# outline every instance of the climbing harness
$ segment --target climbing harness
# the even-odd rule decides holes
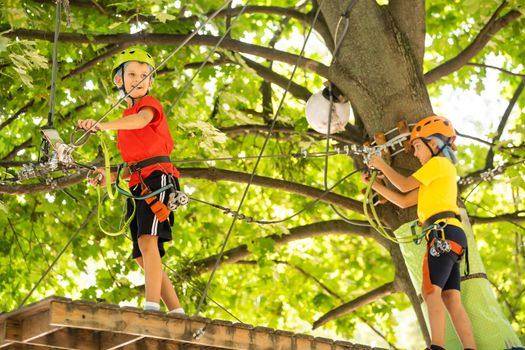
[[[169,183],[155,191],[151,191],[145,183],[140,175],[140,170],[148,166],[161,163],[170,162],[169,156],[162,156],[150,158],[127,166],[127,162],[116,166],[116,173],[115,186],[118,192],[113,192],[111,182],[111,167],[109,156],[109,151],[103,137],[100,137],[100,145],[103,152],[105,165],[106,192],[108,197],[113,200],[117,198],[118,193],[123,194],[126,198],[130,198],[133,208],[132,213],[122,226],[117,232],[110,232],[104,229],[100,223],[101,215],[101,208],[103,201],[101,194],[101,188],[97,185],[97,192],[99,203],[98,212],[99,228],[106,234],[112,236],[117,236],[126,233],[134,216],[136,208],[135,200],[145,200],[161,223],[168,218],[171,211],[175,211],[179,207],[185,205],[189,202],[189,197],[184,193],[177,190],[173,178],[168,175]],[[121,171],[127,167],[132,172],[138,172],[141,183],[142,189],[140,196],[134,196],[128,188],[124,188],[119,185],[121,177]],[[159,201],[157,195],[170,189],[169,201],[167,205]],[[86,175],[90,178],[91,172]],[[98,176],[98,181],[102,178]]]
[[[446,239],[445,234],[445,229],[449,224],[449,219],[458,219],[461,223],[461,217],[457,214],[451,211],[446,211],[435,214],[430,217],[423,223],[416,221],[411,225],[411,230],[414,237],[418,236],[414,240],[415,245],[419,245],[424,237],[427,243],[427,250],[431,256],[436,257],[446,254],[452,251],[457,254],[460,261],[465,255],[465,268],[464,275],[466,276],[470,275],[470,266],[468,254],[468,247],[464,248],[455,241]],[[420,235],[416,235],[416,226],[423,227],[422,231]]]

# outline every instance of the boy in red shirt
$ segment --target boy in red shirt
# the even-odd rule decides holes
[[[124,162],[128,164],[130,170],[129,187],[134,196],[142,196],[146,190],[155,191],[171,182],[179,189],[178,178],[180,174],[168,159],[174,145],[161,104],[153,96],[147,96],[153,80],[149,74],[154,70],[154,61],[151,55],[145,51],[137,48],[129,48],[117,54],[112,72],[114,82],[124,96],[131,92],[126,99],[128,106],[121,119],[97,124],[94,119],[78,120],[78,127],[88,131],[92,126],[94,131],[117,130],[117,144]],[[172,211],[167,218],[154,213],[153,202],[167,204],[169,194],[164,191],[156,196],[155,200],[150,204],[145,200],[136,200],[136,211],[130,226],[133,243],[132,256],[145,272],[145,310],[160,310],[160,297],[171,312],[184,313],[170,279],[162,268],[161,258],[165,253],[163,243],[172,240],[170,223],[174,222]],[[90,185],[105,184],[105,169],[99,168],[99,178],[90,181]],[[133,213],[132,199],[128,199],[128,219]],[[111,182],[115,181],[117,173],[112,173]]]

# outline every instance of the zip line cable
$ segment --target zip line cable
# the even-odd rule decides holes
[[[248,160],[252,159],[256,159],[260,157],[252,155],[250,156],[224,157],[200,159],[184,159],[172,160],[172,163],[177,163],[181,164],[188,163],[202,163],[206,162],[227,161]],[[260,158],[264,159],[279,158],[298,158],[296,159],[305,158],[317,158],[324,157],[325,152],[316,152],[308,153],[304,150],[303,152],[286,154],[263,155]],[[331,151],[328,155],[330,156],[339,155],[345,155],[337,151]]]
[[[21,308],[27,301],[40,284],[48,274],[60,258],[72,242],[87,225],[90,220],[96,212],[98,207],[98,204],[91,209],[91,211],[80,227],[73,233],[66,244],[60,252],[55,258],[51,264],[23,300],[17,308]]]
[[[334,64],[337,59],[337,54],[343,41],[347,34],[349,26],[349,15],[357,0],[351,0],[344,12],[341,15],[336,27],[334,38],[334,50],[330,66]],[[331,132],[331,124],[333,109],[333,102],[332,85],[330,82],[328,86],[329,91],[330,101],[328,117],[327,132],[324,162],[324,186],[325,190],[328,189],[328,151],[330,147]],[[330,204],[330,208],[344,221],[350,224],[369,227],[369,224],[364,224],[348,218],[344,215],[332,204]],[[344,28],[339,41],[338,40],[339,28],[343,18],[345,21]]]
[[[96,123],[87,130],[85,130],[77,140],[73,141],[72,137],[74,136],[74,133],[71,134],[71,147],[78,147],[84,144],[87,140],[86,137],[90,135],[99,123],[103,120],[114,110],[127,98],[129,97],[131,93],[147,79],[151,77],[155,73],[170,59],[179,51],[201,30],[208,24],[208,22],[215,18],[224,8],[230,4],[232,0],[226,0],[219,9],[218,9],[211,15],[193,32],[177,47],[166,57],[146,76],[131,89],[126,95],[121,98],[106,112],[96,121]],[[86,139],[81,144],[81,142],[85,137]]]
[[[205,59],[201,64],[197,71],[193,75],[191,79],[187,82],[183,89],[177,97],[176,99],[170,106],[166,112],[166,116],[170,114],[173,108],[179,101],[185,93],[193,81],[198,75],[218,48],[222,42],[230,32],[232,28],[234,23],[238,20],[245,11],[251,0],[248,0],[237,15],[233,20],[228,26],[225,32],[214,47],[210,51]]]
[[[351,172],[340,179],[333,185],[329,188],[323,191],[323,193],[308,203],[301,209],[293,214],[287,217],[282,219],[268,220],[256,220],[251,217],[235,211],[232,211],[230,208],[213,203],[203,200],[192,197],[190,199],[199,203],[210,206],[223,211],[225,214],[229,214],[233,217],[235,217],[239,220],[243,220],[249,223],[255,223],[261,225],[267,225],[281,223],[290,220],[295,217],[299,215],[303,212],[309,209],[322,199],[345,180],[363,169],[356,169]],[[354,225],[363,226],[371,226],[360,222],[353,222],[349,222]]]
[[[50,99],[49,103],[50,109],[48,115],[48,126],[53,128],[53,120],[55,109],[56,86],[58,65],[58,47],[60,27],[61,13],[61,6],[62,0],[56,0],[56,7],[55,30],[54,35],[53,54],[52,71],[52,75],[50,93]]]
[[[267,134],[260,152],[259,156],[253,169],[247,186],[246,186],[238,207],[237,212],[240,212],[245,199],[256,172],[262,156],[276,123],[280,111],[284,103],[288,90],[289,90],[299,63],[304,53],[306,45],[320,13],[321,6],[319,6],[316,12],[304,42],[300,53],[291,75],[284,93]],[[234,216],[215,264],[200,300],[195,314],[198,315],[202,307],[205,298],[221,259],[222,259],[226,245],[233,230],[234,225],[237,219],[238,218]]]

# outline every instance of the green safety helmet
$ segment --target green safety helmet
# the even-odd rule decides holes
[[[149,53],[144,50],[134,47],[125,49],[116,55],[112,70],[112,77],[114,77],[118,69],[125,63],[131,61],[136,61],[146,63],[150,65],[154,70],[155,64],[153,57]]]

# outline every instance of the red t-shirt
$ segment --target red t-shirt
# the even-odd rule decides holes
[[[170,156],[174,145],[172,137],[169,130],[166,117],[161,106],[160,102],[151,96],[146,96],[137,103],[123,112],[123,118],[130,115],[137,114],[143,107],[151,107],[154,111],[154,117],[146,126],[140,129],[130,130],[118,130],[117,137],[117,145],[120,151],[123,161],[129,164],[138,162],[152,157],[161,156]],[[147,178],[153,171],[159,170],[170,173],[177,177],[181,176],[179,172],[171,163],[161,163],[145,167],[141,171],[141,175],[143,179]],[[133,173],[129,182],[130,187],[140,183],[138,173]]]

